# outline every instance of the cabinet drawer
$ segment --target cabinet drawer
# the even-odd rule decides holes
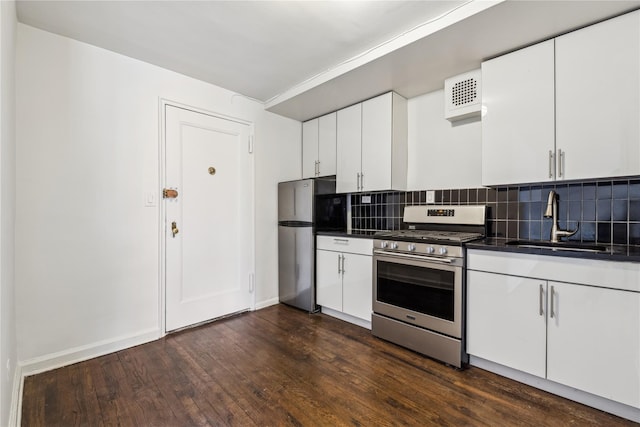
[[[316,245],[316,249],[365,255],[372,255],[373,249],[373,239],[352,238],[328,236],[317,236]]]
[[[546,256],[476,250],[468,250],[467,266],[468,270],[482,271],[570,283],[574,283],[629,291],[640,292],[640,263],[605,261],[554,256]]]

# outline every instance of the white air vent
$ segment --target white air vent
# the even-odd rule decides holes
[[[445,96],[445,118],[452,122],[472,117],[479,117],[481,110],[481,69],[458,75],[445,80],[444,90]]]

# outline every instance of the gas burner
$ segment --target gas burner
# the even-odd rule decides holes
[[[375,238],[403,239],[407,239],[419,241],[422,240],[443,241],[464,243],[484,237],[482,233],[450,231],[430,230],[400,230],[394,231],[376,233]]]

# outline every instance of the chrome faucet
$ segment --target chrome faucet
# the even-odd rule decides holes
[[[559,238],[564,237],[569,237],[575,234],[578,230],[578,228],[572,231],[559,229],[558,220],[558,199],[557,194],[552,189],[549,193],[547,206],[543,217],[552,218],[552,226],[550,236],[550,240],[552,243],[556,243],[560,241]]]

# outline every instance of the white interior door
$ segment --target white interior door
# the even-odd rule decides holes
[[[254,262],[253,203],[253,164],[249,148],[249,126],[244,124],[168,105],[165,108],[166,141],[165,187],[178,190],[177,198],[165,198],[163,202],[165,210],[166,330],[170,331],[250,308]]]

